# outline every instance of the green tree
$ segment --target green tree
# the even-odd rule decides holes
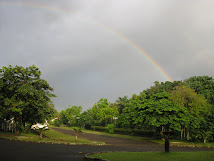
[[[202,127],[201,125],[201,129],[205,131],[207,133],[212,133],[212,137],[214,138],[214,80],[212,77],[206,76],[193,76],[195,77],[190,77],[190,78],[184,81],[188,87],[195,89],[196,93],[197,93],[204,96],[207,100],[210,105],[210,113],[205,117],[206,119],[206,123],[202,124],[205,125]]]
[[[184,84],[183,83],[182,81],[178,81],[170,82],[169,81],[158,83],[160,82],[156,81],[153,83],[156,84],[147,89],[142,92],[144,93],[148,96],[146,97],[149,98],[154,94],[164,92],[169,92],[173,90],[174,88],[180,84]]]
[[[141,93],[139,96],[135,94],[132,95],[132,96],[126,104],[125,103],[126,107],[123,110],[122,114],[119,116],[118,121],[120,126],[124,128],[141,128],[141,127],[146,125],[141,123],[143,122],[143,121],[141,113],[142,112],[142,108],[147,100],[146,97],[148,96],[144,93]]]
[[[66,116],[66,111],[65,110],[61,110],[59,113],[59,116],[60,124],[68,125],[68,121],[69,122]]]
[[[59,114],[60,122],[65,125],[73,126],[77,126],[79,121],[82,110],[82,107],[80,106],[72,106],[68,105],[70,106],[66,109],[59,112]]]
[[[36,122],[44,122],[49,116],[53,111],[53,107],[50,106],[51,101],[51,97],[55,97],[55,95],[51,93],[54,90],[50,86],[46,80],[40,78],[41,74],[39,69],[33,65],[25,68],[21,66],[17,66],[13,67],[11,66],[7,67],[3,67],[0,70],[0,111],[3,115],[3,117],[7,119],[14,118],[17,125],[17,132],[18,134],[20,129],[21,125],[25,125],[26,122],[32,124]]]
[[[171,95],[170,100],[180,105],[178,106],[184,107],[186,108],[189,114],[189,119],[188,124],[184,124],[182,127],[182,133],[185,127],[186,129],[187,127],[187,140],[189,140],[190,136],[190,130],[191,128],[193,133],[196,130],[194,129],[199,129],[202,123],[203,122],[205,121],[205,117],[209,112],[209,105],[206,100],[203,96],[199,95],[192,89],[188,87],[183,85],[180,85],[176,87],[176,89],[171,92]],[[182,134],[181,135],[182,137]]]
[[[179,106],[178,104],[171,101],[169,99],[170,94],[169,94],[165,92],[161,92],[163,93],[159,93],[155,94],[151,97],[143,108],[144,109],[142,113],[144,116],[144,123],[148,125],[154,126],[160,128],[160,127],[164,127],[165,131],[169,131],[167,132],[174,131],[180,131],[182,123],[187,121],[187,114],[186,116],[187,110],[183,106]]]
[[[78,125],[78,121],[80,118],[81,113],[82,109],[82,107],[80,106],[70,106],[69,104],[69,109],[68,107],[65,111],[65,117],[67,118],[68,122],[69,125],[72,126],[76,126]]]
[[[126,106],[126,102],[127,104],[129,100],[128,97],[129,96],[125,96],[123,97],[119,97],[116,101],[115,106],[119,107],[118,108],[119,114],[121,114],[123,110]]]
[[[211,105],[214,106],[214,79],[212,77],[206,76],[194,76],[196,77],[191,77],[188,79],[184,81],[188,87],[195,89],[195,92],[204,96]]]
[[[82,131],[82,129],[80,128],[73,128],[73,129],[75,132],[75,141],[78,141],[78,137],[79,133],[83,132]]]
[[[88,113],[90,113],[89,119],[90,117],[90,122],[94,125],[96,125],[101,126],[99,125],[106,126],[108,124],[113,122],[113,117],[115,117],[119,114],[117,106],[111,105],[109,101],[106,99],[101,98],[96,104],[95,102],[94,106],[89,110],[88,109]]]

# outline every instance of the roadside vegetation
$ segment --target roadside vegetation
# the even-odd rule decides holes
[[[15,66],[1,67],[0,72],[0,130],[8,132],[25,133],[29,133],[31,126],[37,123],[44,123],[45,121],[56,126],[78,127],[84,129],[103,132],[107,132],[111,134],[118,134],[143,137],[145,139],[160,142],[163,138],[168,145],[168,140],[177,140],[173,142],[182,142],[182,144],[202,143],[208,146],[214,142],[214,78],[207,76],[195,76],[184,80],[169,82],[154,82],[154,85],[144,90],[138,94],[133,94],[129,99],[128,96],[120,97],[114,102],[110,102],[106,99],[102,98],[86,111],[82,111],[82,106],[73,106],[69,105],[66,109],[59,112],[55,110],[51,98],[56,97],[53,93],[53,88],[49,85],[47,81],[41,78],[41,71],[33,65],[29,67]],[[78,129],[76,129],[76,141],[78,134]],[[41,130],[41,134],[46,131]]]
[[[163,137],[165,141],[172,140],[173,144],[181,144],[185,145],[194,143],[201,146],[212,146],[214,141],[214,78],[207,76],[195,76],[182,81],[166,82],[155,82],[154,85],[138,94],[134,94],[129,99],[127,96],[119,97],[113,104],[106,99],[102,98],[86,111],[82,112],[82,106],[69,106],[67,109],[63,110],[56,114],[57,118],[51,123],[56,126],[64,126],[71,127],[76,126],[84,128],[88,130],[133,136],[138,136],[146,138],[149,137],[153,141],[162,143]]]
[[[46,135],[47,137],[40,138],[39,135],[31,132],[27,134],[25,133],[14,134],[10,133],[0,132],[0,138],[2,138],[12,140],[28,141],[31,142],[50,143],[54,143],[71,144],[89,144],[94,145],[99,144],[103,144],[102,142],[98,142],[90,141],[85,139],[79,138],[77,142],[75,139],[75,136],[67,135],[60,132],[58,132],[52,129],[48,130],[47,129],[44,133],[45,137]]]
[[[139,141],[147,141],[162,144],[166,143],[165,142],[163,138],[157,139],[159,138],[146,137],[134,136],[118,134],[111,134],[107,132],[94,131],[92,130],[82,129],[82,132],[85,133],[89,133],[99,135],[109,136],[114,137],[125,139],[127,139]],[[212,142],[205,144],[201,142],[189,142],[191,141],[182,140],[182,141],[178,139],[179,140],[172,140],[174,139],[170,140],[170,146],[179,146],[196,147],[214,147],[214,142]],[[73,128],[71,127],[61,127],[51,126],[51,127],[63,129],[68,130],[73,130]]]
[[[106,159],[112,161],[154,161],[196,161],[213,161],[214,157],[214,151],[206,151],[202,152],[173,152],[169,153],[151,152],[128,152],[130,153],[124,152],[106,153],[102,153],[91,155],[88,157],[93,157],[101,159]]]

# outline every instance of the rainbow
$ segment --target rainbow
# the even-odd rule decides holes
[[[170,76],[160,65],[157,61],[156,61],[146,52],[135,43],[128,38],[128,37],[121,33],[116,31],[113,29],[105,25],[94,19],[90,17],[81,15],[81,19],[82,18],[87,21],[101,27],[107,31],[113,34],[125,42],[137,51],[137,53],[143,56],[158,72],[168,81],[173,82],[173,80]],[[8,2],[4,1],[2,2],[0,2],[0,6],[11,6],[26,7],[38,9],[53,11],[61,13],[69,14],[73,13],[71,11],[53,6],[49,6],[42,4],[33,3],[23,2],[17,2],[13,1]]]

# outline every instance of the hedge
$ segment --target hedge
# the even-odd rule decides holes
[[[114,133],[118,134],[129,135],[138,136],[151,137],[155,137],[157,136],[156,131],[152,131],[140,129],[127,129],[119,128],[115,128],[114,131]],[[93,126],[90,128],[96,131],[107,132],[108,132],[108,128],[107,127],[97,126]]]

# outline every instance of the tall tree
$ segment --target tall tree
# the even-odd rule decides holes
[[[194,76],[196,77],[191,77],[188,79],[184,81],[188,87],[195,89],[195,92],[204,96],[213,107],[214,105],[214,79],[212,77],[206,76]]]
[[[118,106],[119,115],[120,114],[121,114],[123,110],[126,106],[126,105],[128,102],[129,101],[128,96],[123,96],[125,97],[119,97],[116,101],[116,106]]]
[[[125,105],[127,106],[123,109],[123,110],[120,116],[119,117],[118,121],[120,126],[124,128],[142,128],[140,127],[145,126],[145,124],[143,124],[142,113],[143,105],[144,107],[146,101],[147,101],[146,97],[148,96],[144,93],[140,93],[140,95],[133,94],[132,96]]]
[[[178,104],[173,102],[168,99],[170,95],[168,93],[164,92],[160,93],[155,94],[151,97],[143,108],[144,108],[142,115],[144,115],[144,123],[152,126],[159,127],[165,127],[163,128],[167,131],[180,131],[182,123],[186,121],[187,119],[186,110],[187,109],[183,107],[178,105]]]
[[[101,125],[106,126],[108,123],[112,123],[113,119],[113,117],[119,116],[117,115],[119,114],[117,106],[111,106],[109,101],[106,99],[102,99],[104,98],[100,99],[97,103],[96,102],[92,108],[89,112],[90,112],[92,117],[94,121],[93,120],[94,125]]]
[[[67,118],[68,122],[68,123],[70,126],[74,126],[78,125],[78,124],[80,117],[82,109],[82,107],[80,106],[70,106],[69,104],[69,109],[68,107],[65,111],[65,117]]]
[[[169,92],[173,90],[174,88],[180,84],[184,84],[183,83],[182,81],[178,81],[170,82],[169,81],[158,83],[160,82],[156,81],[153,83],[156,84],[147,89],[142,92],[144,93],[148,96],[146,97],[149,98],[154,94],[164,92]]]
[[[17,124],[17,134],[22,123],[23,125],[27,122],[32,123],[39,122],[43,122],[53,111],[50,105],[51,101],[51,97],[55,97],[55,95],[51,93],[54,90],[51,88],[46,80],[40,78],[41,74],[40,70],[34,65],[26,68],[21,66],[17,66],[13,67],[12,66],[0,68],[0,110],[6,119],[14,118]]]
[[[183,128],[187,128],[187,140],[189,140],[190,134],[190,129],[191,127],[192,131],[195,129],[200,128],[201,123],[204,121],[205,117],[209,112],[209,105],[206,100],[203,96],[199,95],[192,89],[188,87],[183,85],[180,85],[176,87],[176,89],[171,92],[171,95],[170,100],[177,103],[178,104],[182,107],[185,107],[187,110],[189,114],[189,120],[188,125],[183,124],[182,130],[183,132]],[[182,134],[181,135],[182,137]]]

